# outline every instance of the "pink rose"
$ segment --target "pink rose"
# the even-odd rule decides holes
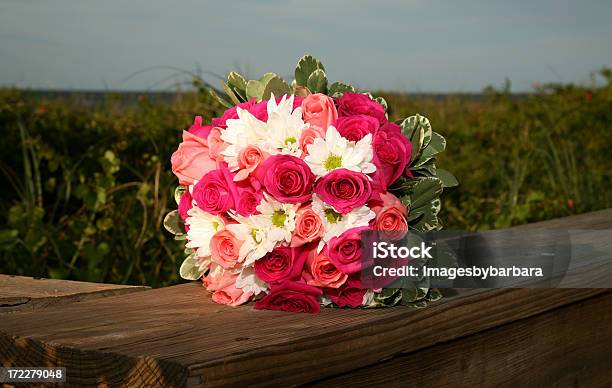
[[[268,193],[281,202],[294,204],[307,202],[311,198],[312,192],[312,188],[315,178],[308,165],[302,160],[296,157],[288,155],[274,155],[265,160],[261,167],[259,175],[260,180]]]
[[[312,94],[305,98],[302,103],[303,115],[304,122],[321,129],[324,131],[339,117],[333,99],[321,93],[315,93],[317,94]]]
[[[320,303],[319,299],[322,294],[321,290],[315,287],[303,283],[287,281],[281,284],[272,286],[270,292],[255,304],[255,309],[266,309],[293,312],[320,313]]]
[[[216,127],[210,130],[208,136],[207,141],[209,148],[209,154],[212,159],[219,162],[223,161],[223,155],[220,153],[227,147],[227,143],[224,142],[221,138],[221,129]]]
[[[179,145],[178,149],[171,156],[172,171],[178,177],[180,185],[188,186],[194,183],[194,181],[199,180],[203,175],[217,167],[215,162],[209,157],[209,151],[206,139],[200,137],[183,130],[183,140]]]
[[[300,138],[299,142],[302,153],[301,158],[304,159],[308,155],[307,146],[313,143],[316,138],[322,138],[323,135],[320,129],[312,127],[303,128]]]
[[[359,141],[368,134],[374,134],[378,129],[380,125],[377,119],[373,117],[359,114],[350,116],[341,117],[335,122],[335,126],[339,133],[345,138],[351,141]]]
[[[236,188],[233,182],[228,182],[225,175],[222,170],[218,169],[209,172],[193,187],[193,197],[198,207],[204,211],[216,215],[226,212],[234,207],[234,200],[235,196],[234,192]]]
[[[237,162],[239,170],[234,178],[235,181],[240,181],[246,179],[263,161],[268,155],[258,147],[254,145],[249,145],[242,149],[239,153]]]
[[[401,132],[401,128],[395,123],[389,122],[379,128],[373,139],[373,147],[374,153],[372,162],[376,165],[376,171],[374,177],[382,186],[387,187],[400,177],[406,168],[411,158],[411,143]]]
[[[351,276],[343,286],[339,288],[326,289],[325,293],[334,303],[340,307],[347,307],[356,308],[362,305],[364,296],[366,292],[366,289],[362,289],[359,277]]]
[[[314,192],[326,203],[330,205],[337,211],[343,214],[349,213],[352,210],[365,204],[369,199],[372,193],[372,189],[371,182],[365,174],[342,168],[334,170],[324,176],[317,181],[314,187]]]
[[[225,229],[220,231],[219,231],[212,237],[210,242],[211,260],[225,269],[234,268],[238,261],[240,248],[244,242],[237,239],[231,231]]]
[[[295,247],[300,246],[313,241],[317,240],[323,236],[324,229],[322,221],[316,213],[312,210],[312,206],[308,205],[300,208],[297,212],[295,222],[295,227],[290,246]]]
[[[357,272],[361,270],[362,265],[361,261],[362,257],[363,246],[361,237],[361,233],[369,229],[367,226],[348,229],[339,236],[332,238],[327,245],[326,254],[329,259],[338,269],[344,273],[349,274]]]
[[[306,267],[307,271],[305,271],[303,275],[308,285],[320,287],[337,288],[344,284],[348,278],[348,275],[340,271],[336,267],[322,251],[321,253],[310,255],[307,260]]]
[[[235,285],[238,276],[239,275],[217,268],[210,271],[209,275],[203,278],[204,285],[206,286],[207,290],[213,292],[212,299],[214,302],[231,306],[235,306],[246,303],[250,299],[253,294],[252,292],[245,293],[242,289],[238,289]]]
[[[349,116],[357,114],[361,114],[373,117],[378,120],[381,125],[387,121],[384,108],[377,102],[371,99],[368,95],[355,93],[346,92],[337,102],[339,117]]]
[[[301,275],[304,264],[308,255],[308,251],[299,248],[285,247],[281,246],[268,253],[263,257],[254,262],[254,270],[256,275],[267,283],[276,284],[289,280],[299,280]]]
[[[381,194],[382,204],[370,207],[376,215],[374,225],[374,229],[385,232],[384,236],[390,239],[399,239],[403,237],[408,229],[407,218],[407,208],[397,197],[390,193]]]

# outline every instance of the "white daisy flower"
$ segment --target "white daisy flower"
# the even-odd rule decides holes
[[[253,292],[253,295],[257,295],[268,290],[269,286],[266,282],[261,279],[256,275],[252,266],[243,267],[241,272],[236,280],[236,287],[241,289],[245,292]]]
[[[186,247],[195,249],[196,255],[199,258],[208,258],[210,255],[210,241],[216,232],[225,228],[225,223],[222,218],[213,215],[202,210],[196,206],[194,206],[187,212],[188,216],[185,221],[185,222],[189,227],[187,234],[188,243],[187,241]]]
[[[375,213],[365,205],[354,209],[346,214],[337,213],[334,208],[326,204],[315,194],[313,194],[312,205],[313,211],[320,217],[323,222],[325,232],[319,245],[318,251],[322,250],[323,245],[333,238],[339,236],[345,231],[351,228],[363,226],[367,226],[371,220],[375,218]]]
[[[303,129],[308,126],[303,120],[302,115],[302,110],[301,106],[293,110],[294,96],[290,96],[284,95],[278,104],[277,104],[273,93],[267,103],[268,118],[267,123],[267,136],[259,142],[259,146],[271,154],[286,154],[298,157],[302,154],[299,146],[299,142]]]
[[[277,241],[290,243],[295,226],[296,213],[299,206],[298,204],[288,204],[277,201],[270,196],[264,193],[264,198],[256,208],[260,212],[262,216],[266,217],[266,221],[269,231],[269,238]]]
[[[268,132],[266,123],[258,119],[246,110],[238,107],[237,109],[238,119],[231,119],[227,120],[227,128],[221,131],[221,138],[228,146],[221,152],[231,171],[235,171],[238,167],[238,157],[241,150],[251,144],[257,144],[268,137]]]
[[[226,225],[226,229],[232,232],[238,239],[244,241],[239,251],[239,261],[242,261],[244,266],[252,265],[255,261],[261,258],[267,253],[273,250],[276,242],[269,237],[269,224],[266,217],[261,215],[252,215],[248,217],[244,217],[237,214],[229,214],[239,223]]]
[[[314,174],[318,176],[322,176],[335,169],[342,168],[366,174],[373,173],[376,169],[375,165],[371,162],[373,157],[372,140],[372,135],[368,134],[360,140],[356,142],[351,141],[341,136],[335,127],[331,126],[327,129],[325,139],[320,138],[316,138],[313,143],[307,146],[308,155],[304,159],[306,163],[310,166]]]

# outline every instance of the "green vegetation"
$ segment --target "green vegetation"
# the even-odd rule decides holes
[[[177,95],[170,103],[152,102],[145,96],[135,103],[122,102],[120,96],[111,96],[98,104],[90,105],[64,98],[35,98],[26,92],[15,90],[0,90],[0,129],[3,133],[0,148],[0,273],[160,286],[178,282],[178,270],[183,258],[182,241],[176,241],[161,227],[163,216],[176,206],[172,194],[177,183],[170,170],[169,157],[180,141],[181,129],[188,127],[196,113],[208,120],[221,112],[222,107],[205,93]],[[459,187],[445,191],[441,216],[446,227],[472,230],[498,228],[594,210],[612,206],[611,156],[612,132],[612,72],[601,71],[598,85],[545,85],[528,98],[516,100],[505,90],[487,90],[483,98],[476,100],[459,96],[438,99],[381,93],[388,102],[392,119],[419,113],[429,118],[435,130],[446,137],[448,144],[439,161],[439,166],[454,173],[460,181]]]

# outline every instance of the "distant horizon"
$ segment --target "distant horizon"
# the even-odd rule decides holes
[[[231,3],[209,0],[182,0],[170,3],[160,0],[85,2],[62,0],[47,2],[40,0],[5,0],[0,3],[0,85],[24,88],[62,90],[164,90],[185,79],[179,72],[201,72],[205,80],[218,87],[215,77],[236,70],[255,79],[268,70],[287,77],[302,54],[311,53],[325,64],[329,79],[347,82],[363,90],[381,90],[405,93],[478,93],[488,86],[502,87],[506,78],[511,80],[513,92],[531,92],[533,84],[556,83],[589,84],[591,73],[612,64],[612,25],[609,21],[612,2],[605,0],[537,0],[493,3],[482,0],[455,2],[428,0],[391,0],[375,3],[366,0],[310,1],[306,3],[296,0],[237,0]]]

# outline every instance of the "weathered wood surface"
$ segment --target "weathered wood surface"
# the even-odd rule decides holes
[[[0,364],[15,366],[67,366],[70,385],[115,385],[121,383],[131,386],[152,385],[166,386],[303,384],[317,382],[323,385],[353,381],[360,383],[415,385],[420,381],[434,386],[461,385],[464,381],[508,385],[515,380],[534,386],[546,380],[571,385],[593,368],[591,383],[595,385],[612,383],[611,368],[611,344],[610,298],[605,289],[529,289],[449,290],[454,294],[426,309],[416,310],[400,307],[377,310],[325,309],[317,316],[253,310],[251,305],[234,308],[214,304],[198,282],[178,286],[98,299],[31,312],[17,312],[0,316]],[[612,211],[596,212],[596,225],[589,225],[583,216],[566,220],[565,228],[612,228]],[[361,370],[377,374],[393,373],[391,378],[369,379]],[[569,370],[566,374],[549,372],[552,362]],[[449,372],[446,380],[435,379],[437,367]],[[516,373],[504,374],[514,365],[525,373],[522,381]],[[520,357],[527,357],[530,348],[534,349],[530,364],[524,364]],[[460,373],[465,380],[452,381]]]
[[[148,287],[92,283],[27,277],[7,275],[0,275],[0,312],[29,310],[86,300],[109,296],[118,295],[149,289]]]
[[[438,386],[451,387],[458,386],[481,387],[599,387],[610,386],[612,379],[612,292],[601,295],[522,320],[447,342],[435,345],[421,351],[400,354],[390,360],[315,383],[313,386],[330,387],[353,386],[371,386],[400,387],[404,386],[427,387]]]

